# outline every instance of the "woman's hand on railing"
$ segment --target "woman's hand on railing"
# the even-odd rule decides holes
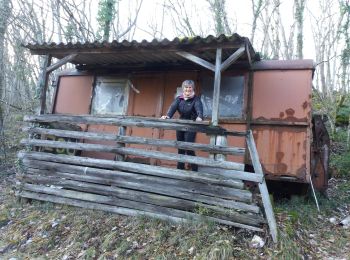
[[[203,121],[203,119],[199,117],[197,117],[195,121]]]
[[[165,115],[161,116],[161,119],[169,119],[169,117]]]

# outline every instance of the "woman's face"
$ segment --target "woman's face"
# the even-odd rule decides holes
[[[190,97],[193,93],[194,92],[193,87],[192,85],[185,85],[183,88],[183,93],[185,97]]]

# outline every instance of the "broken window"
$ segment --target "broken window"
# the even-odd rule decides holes
[[[244,85],[244,76],[238,76],[232,77],[224,76],[221,80],[221,84],[219,102],[219,118],[242,118],[243,116]],[[201,84],[201,98],[203,105],[203,112],[205,118],[211,118],[212,114],[213,99],[214,77],[203,77]]]
[[[92,104],[92,114],[103,114],[124,115],[126,114],[128,99],[129,88],[126,80],[113,78],[114,77],[97,77],[96,82]]]

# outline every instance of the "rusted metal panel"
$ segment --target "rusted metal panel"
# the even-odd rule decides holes
[[[263,70],[313,70],[315,65],[314,64],[313,60],[309,59],[305,59],[307,60],[263,60],[255,62],[252,67],[254,71]]]
[[[253,134],[257,147],[258,152],[264,172],[269,179],[287,180],[305,182],[308,175],[310,162],[309,154],[310,150],[309,140],[307,135],[307,131],[306,127],[300,126],[301,127],[279,126],[253,126]]]
[[[93,76],[61,76],[59,80],[60,80],[56,94],[54,105],[53,113],[78,114],[90,114],[90,108],[92,92],[93,82]]]
[[[129,97],[131,98],[130,103],[131,106],[128,111],[129,115],[138,116],[142,116],[155,117],[159,118],[161,115],[161,108],[159,104],[162,102],[164,83],[163,74],[148,73],[150,74],[143,74],[135,76],[132,80],[133,85],[141,92],[139,93],[134,93]],[[159,138],[159,130],[146,128],[130,127],[127,132],[128,135],[144,137],[151,138]],[[131,160],[146,163],[150,163],[154,164],[154,162],[151,162],[149,158],[140,158],[133,156],[128,156],[128,159]],[[156,149],[153,147],[133,144],[129,146],[131,147],[141,149],[147,149],[151,150]]]
[[[253,120],[264,121],[272,120],[273,121],[302,122],[311,123],[311,98],[312,70],[296,70],[294,71],[259,71],[254,73],[254,79],[252,107]]]

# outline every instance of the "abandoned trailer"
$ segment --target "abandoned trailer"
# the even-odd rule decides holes
[[[42,72],[41,111],[39,115],[27,115],[24,120],[32,124],[26,129],[30,137],[21,143],[32,148],[19,154],[23,167],[23,174],[19,175],[18,195],[22,197],[108,211],[128,215],[145,215],[178,222],[190,219],[207,219],[220,223],[262,232],[263,225],[267,222],[273,240],[277,242],[277,228],[265,180],[290,182],[295,185],[312,183],[321,192],[327,187],[329,139],[320,117],[311,118],[311,90],[314,67],[311,60],[283,61],[261,61],[247,38],[235,34],[230,36],[188,38],[147,42],[126,41],[106,43],[30,44],[26,46],[33,55],[46,55],[46,65]],[[175,119],[160,119],[181,89],[181,82],[187,79],[194,80],[204,108],[204,122]],[[76,69],[56,73],[52,106],[46,109],[46,95],[50,73],[68,62],[74,64]],[[175,141],[175,130],[198,132],[196,143]],[[174,169],[177,161],[200,166],[198,172]],[[177,148],[196,151],[197,157],[177,154]],[[260,195],[252,192],[245,187],[247,182],[257,184]],[[59,59],[51,65],[51,58]]]

